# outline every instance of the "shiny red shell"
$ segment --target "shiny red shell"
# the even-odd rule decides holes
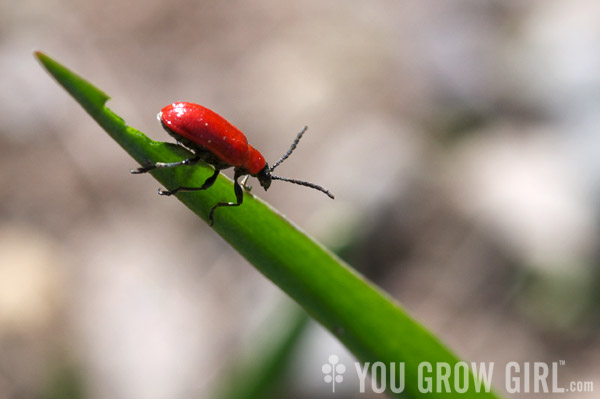
[[[179,135],[208,150],[223,162],[230,165],[243,170],[251,175],[256,175],[266,166],[266,162],[261,153],[248,144],[247,138],[241,131],[215,112],[200,105],[187,102],[177,102],[163,108],[158,117],[164,125],[175,134]]]

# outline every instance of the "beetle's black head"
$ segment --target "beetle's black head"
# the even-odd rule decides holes
[[[262,187],[267,191],[271,185],[272,179],[269,168],[268,164],[265,164],[265,166],[256,176],[256,177],[259,181]]]

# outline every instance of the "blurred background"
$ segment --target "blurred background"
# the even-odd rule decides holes
[[[294,341],[279,368],[278,398],[382,397],[358,392],[358,383],[349,376],[332,394],[320,368],[335,353],[349,368],[354,359],[324,330],[303,320],[282,293],[175,199],[156,196],[157,183],[149,176],[130,176],[134,163],[37,64],[31,52],[40,49],[83,76],[112,97],[107,106],[155,140],[170,141],[154,118],[160,107],[178,100],[200,103],[220,113],[246,133],[252,143],[273,163],[305,124],[310,128],[295,154],[280,168],[280,174],[320,183],[337,195],[333,202],[314,190],[276,182],[269,192],[255,192],[339,254],[389,292],[465,360],[496,363],[494,386],[504,394],[504,365],[508,362],[567,362],[559,368],[559,386],[575,380],[600,382],[599,286],[600,170],[600,2],[586,0],[317,1],[119,1],[26,0],[0,3],[0,398],[208,398],[241,384],[231,370],[253,358],[247,351],[277,332]],[[567,392],[561,398],[592,398],[594,393]],[[513,397],[541,397],[522,393]]]

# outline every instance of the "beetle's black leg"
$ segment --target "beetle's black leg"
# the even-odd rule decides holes
[[[209,214],[209,218],[210,226],[214,224],[213,216],[216,209],[220,207],[231,206],[240,206],[243,202],[243,190],[237,179],[242,176],[236,171],[234,178],[234,189],[236,197],[237,202],[222,202],[218,203],[214,206],[212,208]]]
[[[178,187],[172,190],[167,191],[161,190],[159,187],[158,194],[160,195],[164,195],[168,196],[173,195],[180,191],[196,191],[205,190],[211,187],[215,182],[220,172],[220,169],[215,168],[214,173],[205,181],[201,187]]]
[[[130,170],[130,173],[135,174],[139,174],[148,172],[155,169],[170,168],[185,165],[193,165],[197,163],[201,160],[197,155],[196,157],[183,160],[182,161],[167,163],[158,162],[154,164]]]

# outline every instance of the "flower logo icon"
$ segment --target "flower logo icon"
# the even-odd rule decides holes
[[[343,374],[345,373],[346,369],[345,365],[339,363],[339,359],[337,355],[331,355],[328,359],[328,363],[322,364],[322,371],[324,375],[324,382],[332,384],[332,392],[335,392],[335,384],[343,382]]]

